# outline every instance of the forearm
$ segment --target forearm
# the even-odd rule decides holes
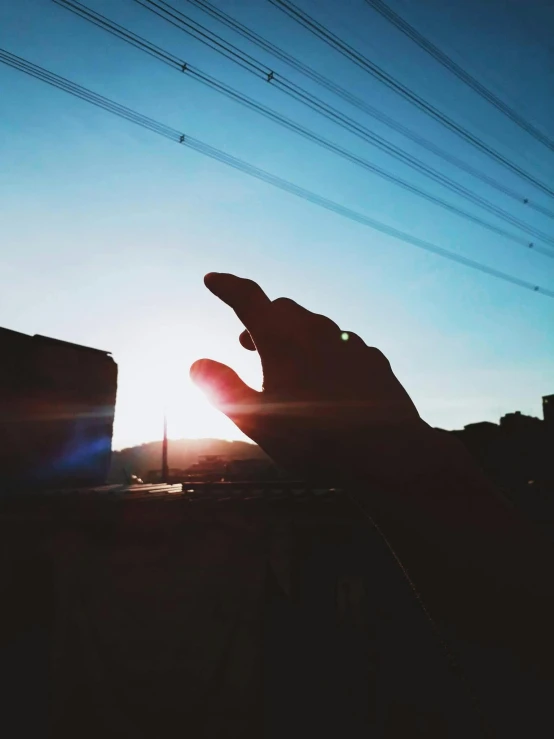
[[[528,701],[541,701],[540,690],[547,690],[553,658],[550,634],[554,618],[554,601],[551,576],[552,556],[550,547],[502,499],[474,465],[457,441],[441,436],[437,438],[437,454],[410,479],[409,475],[386,488],[373,487],[367,492],[359,494],[359,501],[370,513],[402,564],[451,651],[477,693],[495,715],[501,714],[511,723],[527,719],[531,710],[536,717],[538,709],[528,705]]]

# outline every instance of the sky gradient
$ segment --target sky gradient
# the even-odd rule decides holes
[[[257,280],[273,299],[283,294],[333,319],[383,350],[425,419],[434,425],[452,429],[477,420],[494,420],[514,409],[540,416],[540,396],[554,392],[554,301],[496,280],[355,224],[174,144],[0,64],[0,325],[28,333],[39,333],[112,351],[120,372],[114,446],[118,448],[161,437],[163,409],[167,407],[170,436],[242,438],[232,424],[211,408],[188,378],[188,366],[203,355],[226,362],[257,387],[261,382],[257,358],[239,347],[239,321],[203,287],[202,277],[208,271],[228,271]],[[460,254],[553,290],[554,261],[518,246],[354,166],[163,65],[47,0],[23,0],[0,4],[0,47],[346,206]],[[547,134],[554,132],[554,50],[548,31],[554,25],[554,10],[537,0],[528,3],[389,0],[389,5]],[[535,175],[554,184],[554,155],[475,95],[360,0],[342,2],[299,0],[300,6],[415,91]],[[554,208],[554,201],[469,146],[304,31],[265,0],[214,1],[220,8],[380,109],[546,207]],[[86,4],[248,94],[409,181],[500,226],[499,221],[264,84],[130,0],[87,0]],[[175,6],[372,129],[528,223],[554,235],[554,221],[535,214],[354,109],[213,22],[184,0],[171,0]]]

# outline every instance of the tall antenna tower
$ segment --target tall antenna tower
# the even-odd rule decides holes
[[[167,415],[164,411],[164,428],[163,432],[162,455],[162,482],[167,484],[169,475],[168,462],[168,448],[167,425]]]

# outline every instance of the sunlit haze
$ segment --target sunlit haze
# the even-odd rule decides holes
[[[261,380],[258,357],[239,347],[240,322],[203,286],[203,274],[214,270],[255,278],[272,298],[287,295],[382,349],[427,422],[449,429],[516,410],[540,416],[541,395],[554,393],[554,301],[405,244],[258,181],[0,64],[0,325],[31,334],[37,333],[110,351],[120,369],[114,447],[119,448],[161,438],[165,408],[170,437],[245,438],[212,407],[188,379],[191,362],[205,356],[228,363],[257,388]],[[203,86],[46,0],[0,2],[0,47],[348,207],[456,253],[547,288],[554,289],[554,260],[507,240],[363,170]],[[554,11],[544,2],[431,0],[423,3],[389,3],[546,131],[554,131],[554,69],[550,31],[554,25]],[[360,0],[344,2],[298,0],[300,5],[434,104],[541,179],[552,182],[554,155],[442,69]],[[359,96],[496,179],[523,192],[543,206],[554,209],[554,200],[481,154],[305,32],[266,1],[214,0],[215,4]],[[512,232],[521,233],[285,96],[129,0],[85,0],[87,4],[203,70],[411,182]],[[348,114],[534,227],[552,234],[554,221],[519,204],[352,108]],[[184,0],[172,3],[268,64],[269,56],[208,19]],[[349,106],[273,59],[275,69],[343,110]]]

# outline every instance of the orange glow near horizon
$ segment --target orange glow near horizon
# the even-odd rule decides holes
[[[168,435],[170,439],[181,439],[214,438],[226,440],[248,440],[236,427],[232,422],[210,404],[208,399],[193,384],[189,379],[185,378],[180,387],[174,389],[173,401],[157,402],[152,397],[148,403],[144,403],[139,414],[132,413],[132,418],[120,419],[117,408],[114,429],[114,441],[113,446],[115,450],[159,440],[163,437],[163,426],[164,410],[167,415]]]
[[[209,357],[231,365],[253,388],[260,385],[260,370],[257,355],[246,351],[239,345],[237,338],[241,325],[231,316],[232,329],[228,332],[220,328],[212,333],[204,331],[197,325],[173,326],[165,324],[151,344],[152,350],[146,355],[132,347],[132,351],[116,358],[119,366],[118,392],[114,426],[113,449],[117,450],[162,439],[164,411],[167,415],[169,438],[214,438],[226,440],[248,440],[229,419],[212,405],[207,397],[189,378],[189,368],[197,358]],[[175,335],[187,336],[189,340],[176,346]],[[149,332],[150,339],[154,339],[154,332]]]

